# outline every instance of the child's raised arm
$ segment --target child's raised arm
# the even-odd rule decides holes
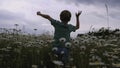
[[[50,20],[52,19],[49,15],[45,14],[43,14],[39,11],[38,10],[37,15],[42,16],[42,17],[47,19]]]
[[[79,20],[79,16],[81,15],[82,11],[78,11],[80,12],[76,13],[76,29],[79,29],[79,25],[80,21]]]

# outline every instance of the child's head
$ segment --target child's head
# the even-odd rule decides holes
[[[71,15],[70,11],[66,10],[63,10],[60,15],[60,19],[61,21],[66,23],[70,21],[71,17]]]

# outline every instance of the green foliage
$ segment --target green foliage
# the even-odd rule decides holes
[[[79,36],[71,40],[70,52],[68,65],[72,67],[75,66],[78,68],[94,68],[102,66],[106,66],[107,68],[114,67],[115,67],[115,64],[120,63],[120,53],[119,55],[120,47],[120,35],[119,30],[112,30],[100,29],[99,31],[86,33],[87,34],[77,35]],[[49,64],[53,65],[50,63],[57,58],[52,52],[52,43],[53,39],[52,36],[48,35],[44,35],[38,36],[31,35],[13,34],[1,33],[0,36],[0,67],[5,68],[30,68],[35,65],[36,65],[39,67],[45,67]]]

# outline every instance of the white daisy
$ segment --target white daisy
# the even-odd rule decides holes
[[[58,49],[59,48],[56,47],[52,48],[52,51],[57,51]]]
[[[79,45],[79,40],[74,40],[74,42],[72,42],[76,45]]]
[[[42,41],[41,39],[39,42],[40,45],[43,45],[44,43],[43,39]]]
[[[66,40],[66,39],[62,37],[62,38],[59,39],[60,42],[65,42]]]
[[[64,51],[61,51],[61,54],[64,54]]]
[[[65,43],[65,47],[69,48],[70,46],[71,48],[71,44],[72,43],[69,42]]]
[[[86,50],[86,46],[82,45],[84,46],[80,46],[81,51],[82,50]]]
[[[38,66],[36,65],[32,65],[32,68],[38,68]]]
[[[62,61],[53,61],[54,64],[62,66],[64,65]]]

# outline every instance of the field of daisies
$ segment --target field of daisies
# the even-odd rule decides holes
[[[53,64],[51,63],[56,60],[57,60],[57,55],[55,55],[51,52],[54,50],[57,50],[57,48],[52,48],[52,42],[54,41],[53,36],[47,34],[37,35],[26,34],[22,34],[20,30],[16,30],[16,29],[11,30],[3,28],[3,29],[0,30],[0,68],[52,68]],[[76,38],[72,38],[70,42],[68,42],[64,43],[66,47],[70,49],[70,51],[68,63],[66,68],[120,68],[120,29],[116,29],[112,30],[104,28],[102,28],[100,29],[95,31],[91,31],[87,33],[83,34],[78,34]],[[65,42],[65,38],[61,38],[60,41],[62,42],[60,43]],[[56,66],[56,68],[61,68],[61,65],[59,64],[54,66]],[[64,54],[64,52],[61,52],[61,54]]]

